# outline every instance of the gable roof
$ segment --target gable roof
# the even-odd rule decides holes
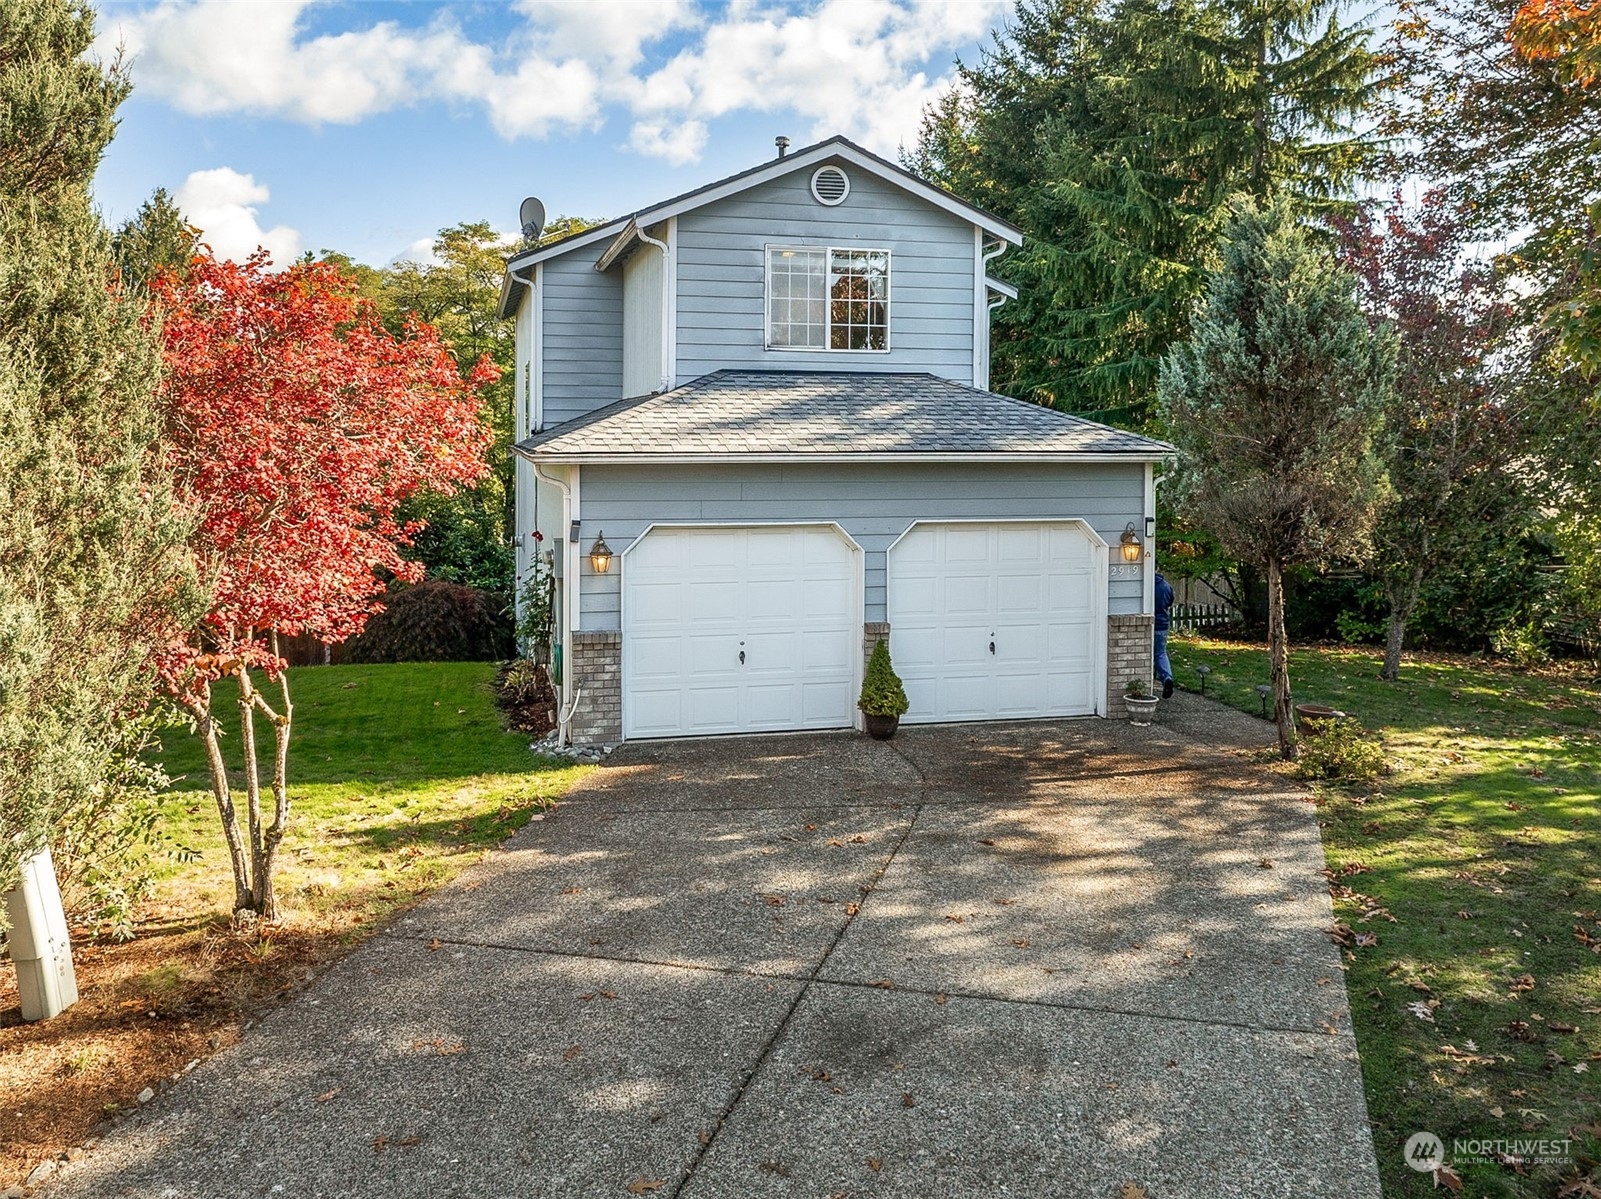
[[[973,224],[1005,243],[1021,246],[1024,234],[1018,227],[966,201],[894,163],[860,147],[842,136],[835,136],[735,174],[604,223],[513,255],[508,261],[501,294],[500,316],[513,313],[528,283],[519,273],[536,263],[619,234],[631,227],[647,226],[832,159],[841,159]]]
[[[766,461],[892,461],[943,459],[1154,461],[1174,453],[1168,444],[1037,405],[921,373],[720,370],[664,393],[622,400],[524,440],[515,447],[521,456],[547,462],[710,461],[746,455]]]

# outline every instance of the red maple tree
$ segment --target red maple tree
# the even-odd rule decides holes
[[[1589,87],[1601,82],[1601,0],[1525,0],[1514,16],[1508,35],[1516,50],[1526,59],[1553,63],[1564,77],[1580,87]]]
[[[420,491],[449,493],[484,476],[491,432],[482,418],[478,392],[499,375],[486,357],[463,379],[437,332],[418,321],[394,337],[351,281],[330,265],[305,262],[274,273],[264,251],[240,264],[197,256],[183,275],[165,275],[152,283],[165,348],[168,450],[182,499],[197,520],[192,548],[211,581],[214,599],[200,630],[162,655],[157,668],[203,739],[236,882],[235,910],[276,918],[272,865],[288,819],[287,758],[293,711],[278,635],[309,634],[326,643],[359,634],[390,580],[416,581],[423,568],[400,554],[421,526],[396,517],[401,502]],[[237,678],[245,785],[245,820],[234,805],[214,707],[214,684],[225,677]],[[258,713],[273,727],[272,812],[264,818],[253,725]],[[256,668],[276,684],[277,707],[253,683]]]

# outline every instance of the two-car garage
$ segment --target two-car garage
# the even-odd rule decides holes
[[[622,555],[622,733],[634,738],[847,727],[854,723],[862,660],[867,567],[864,548],[838,524],[653,526]],[[911,703],[907,722],[1091,715],[1102,707],[1107,558],[1104,542],[1078,520],[915,522],[899,534],[880,557],[891,650]]]

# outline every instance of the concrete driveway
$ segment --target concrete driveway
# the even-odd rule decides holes
[[[1100,721],[905,729],[888,745],[845,734],[628,745],[580,791],[478,869],[357,952],[62,1173],[52,1195],[493,1197],[1116,1196],[1131,1181],[1155,1199],[1226,1196],[1366,1199],[1379,1191],[1342,975],[1324,930],[1332,921],[1314,812],[1303,796],[1218,746],[1266,741],[1268,726],[1184,697],[1153,730]]]

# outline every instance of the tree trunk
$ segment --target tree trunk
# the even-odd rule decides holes
[[[262,879],[262,834],[260,800],[260,781],[254,730],[255,693],[248,669],[242,663],[238,672],[239,692],[238,702],[241,715],[241,747],[247,791],[246,801],[248,842],[251,864],[252,887],[245,907],[257,914],[261,913],[260,894]]]
[[[211,690],[208,684],[198,705],[191,704],[205,748],[213,791],[230,857],[235,883],[235,911],[249,908],[251,899],[249,865],[240,833],[237,810],[234,804],[218,733],[218,725],[212,713]]]
[[[287,760],[293,712],[287,675],[284,671],[279,680],[282,698],[282,712],[272,712],[258,696],[258,701],[271,719],[274,727],[275,747],[272,786],[274,801],[273,822],[264,832],[257,875],[257,910],[264,921],[275,921],[278,917],[274,877],[276,854],[285,834],[290,807],[287,791]]]
[[[1406,581],[1398,586],[1386,584],[1386,593],[1389,604],[1389,625],[1384,663],[1380,673],[1381,680],[1394,681],[1398,678],[1407,623],[1417,603],[1425,573],[1421,566],[1416,566]]]
[[[1285,626],[1282,563],[1270,558],[1267,564],[1268,630],[1271,671],[1270,678],[1281,756],[1287,760],[1294,759],[1296,752],[1296,733],[1288,667],[1288,647]]]

